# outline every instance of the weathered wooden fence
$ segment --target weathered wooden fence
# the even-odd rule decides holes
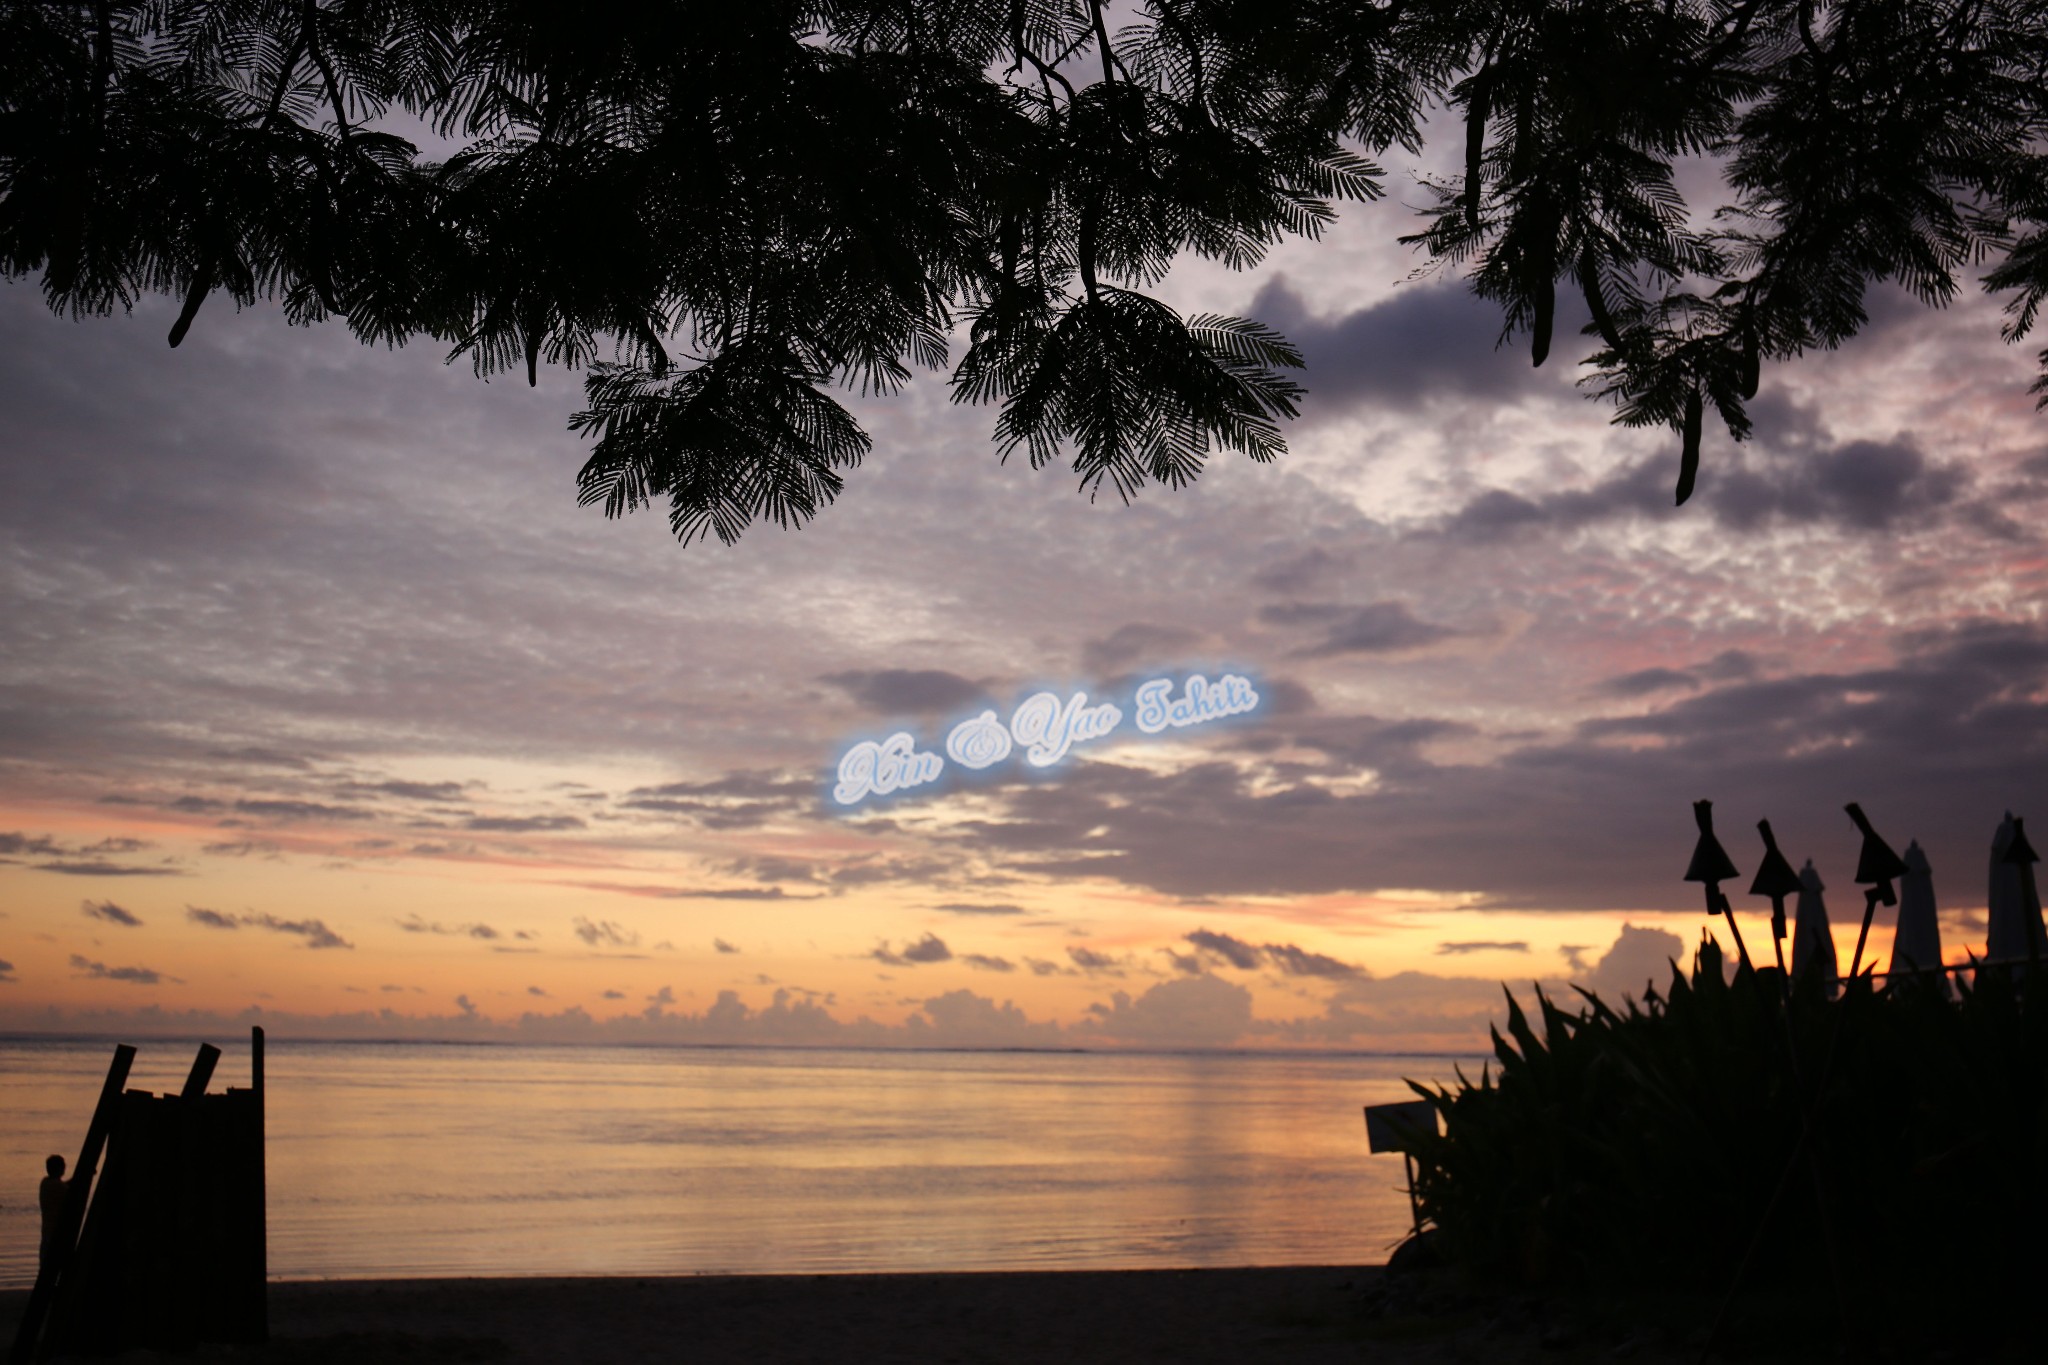
[[[252,1029],[252,1085],[213,1095],[206,1090],[221,1052],[203,1043],[180,1093],[159,1095],[123,1089],[136,1049],[118,1046],[76,1165],[54,1249],[42,1266],[9,1355],[10,1365],[22,1365],[57,1354],[111,1354],[135,1348],[180,1349],[204,1342],[252,1342],[267,1339],[263,1030]]]

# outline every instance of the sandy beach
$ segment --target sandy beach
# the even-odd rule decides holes
[[[1661,1361],[1678,1358],[1672,1343],[1569,1333],[1539,1320],[1414,1303],[1374,1266],[1166,1271],[616,1278],[484,1279],[278,1283],[271,1287],[272,1340],[264,1346],[208,1347],[185,1353],[129,1352],[120,1361],[261,1362],[265,1365],[340,1365],[345,1362],[639,1365],[675,1360],[700,1365],[828,1362],[1119,1365],[1143,1361],[1212,1365],[1281,1360],[1293,1365],[1606,1360]],[[10,1340],[27,1294],[0,1293],[0,1339]]]

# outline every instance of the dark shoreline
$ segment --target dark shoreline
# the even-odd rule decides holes
[[[1527,1296],[1473,1298],[1431,1274],[1391,1277],[1382,1265],[1212,1269],[849,1274],[602,1276],[273,1282],[270,1288],[271,1339],[267,1344],[131,1352],[112,1358],[122,1365],[373,1365],[775,1365],[1246,1365],[1606,1365],[1692,1365],[1703,1341],[1697,1324],[1677,1332],[1578,1322]],[[0,1291],[0,1346],[10,1343],[28,1291]]]
[[[665,1361],[774,1365],[783,1362],[926,1365],[944,1362],[1128,1365],[1143,1361],[1228,1365],[1274,1360],[1296,1365],[1400,1365],[1427,1360],[1509,1360],[1521,1354],[1507,1342],[1460,1342],[1470,1334],[1453,1321],[1436,1325],[1375,1321],[1366,1307],[1384,1269],[1368,1266],[1251,1269],[1015,1272],[280,1282],[270,1288],[271,1340],[267,1345],[124,1354],[121,1362],[263,1362],[267,1365],[336,1365],[355,1361],[426,1365],[497,1361],[510,1365],[645,1365]],[[27,1293],[0,1292],[0,1341],[10,1342]]]

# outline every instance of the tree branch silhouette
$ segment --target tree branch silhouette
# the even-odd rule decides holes
[[[1341,204],[1382,194],[1379,155],[1447,135],[1462,140],[1461,175],[1434,185],[1413,243],[1501,308],[1503,341],[1525,333],[1536,365],[1553,352],[1559,284],[1585,299],[1587,386],[1625,425],[1668,428],[1679,440],[1678,502],[1697,480],[1709,412],[1739,441],[1765,366],[1840,345],[1867,324],[1867,290],[1889,280],[1942,307],[1974,266],[2007,302],[2006,340],[2029,336],[2048,292],[2048,10],[2034,0],[1391,0],[1145,0],[1119,31],[1099,0],[671,0],[586,10],[524,0],[0,0],[0,272],[39,280],[52,309],[102,315],[154,292],[182,300],[169,342],[183,342],[208,296],[279,300],[294,323],[341,319],[363,341],[438,340],[485,375],[549,364],[586,370],[585,406],[571,425],[596,441],[579,486],[611,516],[665,497],[677,535],[735,538],[760,517],[798,526],[831,502],[868,439],[828,390],[894,391],[917,370],[950,371],[956,401],[997,404],[996,442],[1125,497],[1194,479],[1217,448],[1271,459],[1298,398],[1296,351],[1246,319],[1181,319],[1145,292],[1188,254],[1245,270],[1286,236],[1317,237]],[[1704,158],[1721,169],[1721,203],[1689,204],[1674,169]],[[399,133],[418,123],[459,145],[436,161]]]

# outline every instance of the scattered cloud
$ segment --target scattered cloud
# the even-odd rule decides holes
[[[1300,602],[1270,605],[1260,609],[1259,618],[1265,624],[1286,628],[1311,627],[1322,633],[1322,640],[1294,651],[1295,657],[1322,658],[1345,654],[1384,654],[1418,649],[1455,636],[1461,632],[1417,618],[1406,603],[1389,599],[1354,607],[1330,602]]]
[[[402,919],[392,921],[403,931],[409,933],[467,937],[484,941],[493,941],[502,937],[500,931],[487,923],[473,922],[446,924],[436,921],[428,921],[415,912]]]
[[[1094,677],[1103,678],[1138,665],[1158,667],[1176,665],[1178,656],[1193,650],[1204,638],[1200,632],[1185,627],[1134,622],[1121,626],[1107,636],[1084,641],[1081,652],[1083,665]]]
[[[707,887],[681,887],[591,882],[570,883],[585,889],[609,891],[646,898],[669,900],[699,899],[708,900],[751,901],[812,900],[821,896],[791,896],[779,886],[715,888]]]
[[[929,715],[961,709],[987,696],[984,685],[949,672],[938,670],[885,669],[872,671],[845,671],[825,675],[821,680],[842,690],[863,709],[879,716]]]
[[[165,866],[135,866],[118,864],[102,860],[60,860],[34,864],[38,870],[73,876],[101,877],[187,876],[183,869]]]
[[[1256,945],[1228,934],[1203,929],[1188,932],[1183,938],[1196,948],[1198,954],[1242,970],[1254,969],[1262,964],[1269,964],[1284,975],[1340,978],[1358,974],[1360,969],[1330,956],[1291,944],[1271,943]],[[1175,956],[1175,966],[1184,972],[1190,969],[1185,959]]]
[[[906,883],[929,887],[932,883],[948,881],[954,869],[947,861],[936,857],[908,858],[867,857],[835,867],[829,874],[829,879],[836,888]]]
[[[750,855],[729,860],[723,867],[735,875],[749,875],[764,883],[787,882],[813,882],[817,880],[817,863],[811,859],[779,855]]]
[[[88,899],[81,902],[81,913],[88,918],[123,927],[140,927],[144,922],[130,911],[111,901],[93,901]]]
[[[74,953],[69,959],[75,975],[92,979],[101,979],[139,985],[158,985],[167,979],[175,981],[154,969],[140,966],[125,966],[111,967],[104,963]]]
[[[1301,1044],[1399,1046],[1432,1050],[1470,1048],[1487,1036],[1486,1030],[1504,1011],[1505,992],[1501,982],[1490,978],[1448,976],[1408,971],[1382,976],[1359,975],[1341,983],[1326,1000],[1320,1013],[1289,1020],[1262,1021],[1255,1032],[1262,1038]]]
[[[296,823],[330,821],[361,821],[375,818],[375,811],[355,806],[341,806],[300,800],[263,798],[259,799],[241,799],[234,802],[233,808],[238,813],[280,823]]]
[[[1913,438],[1901,435],[1889,441],[1852,440],[1838,446],[1790,451],[1777,460],[1752,459],[1719,473],[1711,485],[1707,503],[1723,526],[1736,531],[1752,531],[1776,521],[1803,524],[1830,523],[1851,531],[1887,531],[1905,519],[1937,517],[1963,494],[1970,480],[1960,467],[1932,462]]]
[[[305,772],[315,766],[313,760],[303,756],[263,746],[245,746],[230,750],[213,750],[205,754],[208,758],[231,764],[264,767],[278,767]]]
[[[1268,943],[1262,946],[1269,963],[1286,975],[1304,977],[1347,978],[1361,975],[1361,969],[1328,955],[1307,950],[1291,944]]]
[[[524,817],[486,816],[470,817],[462,822],[462,827],[475,832],[520,833],[551,832],[586,828],[585,821],[576,816],[563,814]]]
[[[278,933],[300,937],[309,949],[353,949],[355,945],[327,926],[322,919],[314,918],[291,920],[267,913],[242,915],[241,923]]]
[[[1556,389],[1552,376],[1531,369],[1525,352],[1497,345],[1501,330],[1499,307],[1473,295],[1461,282],[1408,283],[1372,305],[1341,316],[1327,317],[1311,313],[1304,295],[1285,277],[1276,277],[1261,288],[1248,312],[1284,332],[1303,352],[1310,398],[1304,412],[1310,420],[1326,420],[1362,406],[1412,412],[1436,401],[1500,403]],[[1563,303],[1558,320],[1558,335],[1570,338],[1569,303]]]
[[[911,1041],[930,1046],[965,1047],[1020,1047],[1060,1045],[1065,1033],[1056,1022],[1031,1020],[1025,1011],[1008,1001],[998,1002],[963,988],[926,999],[907,1023],[905,1033]]]
[[[1697,691],[1702,685],[1701,680],[1693,674],[1665,667],[1652,667],[1613,677],[1599,684],[1598,691],[1607,695],[1626,698],[1640,697],[1662,691],[1681,690]]]
[[[1661,991],[1669,982],[1674,962],[1684,965],[1688,958],[1685,942],[1677,934],[1651,927],[1644,927],[1625,922],[1615,941],[1594,966],[1585,984],[1611,1001],[1624,997],[1641,999],[1647,987],[1654,986]]]
[[[1818,527],[1851,534],[1889,531],[1908,524],[1941,524],[1964,511],[1972,477],[1961,465],[1933,460],[1910,436],[1833,443],[1808,413],[1766,398],[1752,408],[1760,435],[1758,442],[1724,450],[1696,495],[1699,505],[1722,530],[1752,535],[1779,526]],[[1669,514],[1669,459],[1658,454],[1628,463],[1585,485],[1527,494],[1489,488],[1427,532],[1450,541],[1475,544],[1521,534],[1570,532],[1613,520],[1661,518]]]
[[[1200,928],[1184,935],[1185,939],[1203,953],[1207,953],[1239,969],[1253,969],[1261,963],[1261,952],[1256,946],[1228,934]]]
[[[1135,998],[1123,991],[1114,992],[1109,1003],[1090,1005],[1088,1016],[1077,1028],[1078,1033],[1106,1035],[1124,1041],[1164,1045],[1223,1047],[1241,1039],[1252,1026],[1252,996],[1247,988],[1211,975],[1186,976],[1154,985]]]
[[[281,852],[280,846],[270,842],[252,839],[210,843],[202,846],[201,852],[213,856],[242,858],[263,855],[275,855]]]
[[[721,938],[714,938],[713,945],[716,952],[720,954],[738,954],[741,950],[735,945]]]
[[[357,782],[345,784],[342,790],[355,794],[389,796],[409,800],[433,803],[445,803],[460,800],[467,794],[463,783],[452,781],[424,782],[391,779],[375,782]]]
[[[240,915],[230,915],[204,907],[188,906],[186,912],[188,921],[215,929],[235,930],[245,926],[261,928],[269,931],[301,938],[309,949],[352,949],[356,946],[317,918],[290,920],[268,913],[246,912]]]
[[[1462,955],[1486,952],[1527,953],[1531,950],[1527,941],[1462,940],[1437,943],[1435,950],[1436,955]]]
[[[1259,590],[1284,596],[1297,597],[1329,586],[1352,567],[1354,560],[1321,547],[1314,547],[1261,567],[1251,575],[1250,583]]]
[[[1130,964],[1128,958],[1109,954],[1083,946],[1076,945],[1067,947],[1067,955],[1077,969],[1084,973],[1122,976]]]
[[[574,935],[587,946],[603,949],[626,949],[637,947],[641,941],[639,933],[609,920],[594,921],[584,916],[576,916],[572,925]]]
[[[904,967],[948,961],[954,957],[949,947],[933,933],[926,932],[916,942],[908,944],[900,950],[892,950],[885,941],[872,950],[868,956],[887,965]]]
[[[711,831],[752,830],[815,808],[818,797],[817,781],[773,772],[739,771],[709,781],[673,783],[633,789],[620,804],[622,810],[676,816]]]

